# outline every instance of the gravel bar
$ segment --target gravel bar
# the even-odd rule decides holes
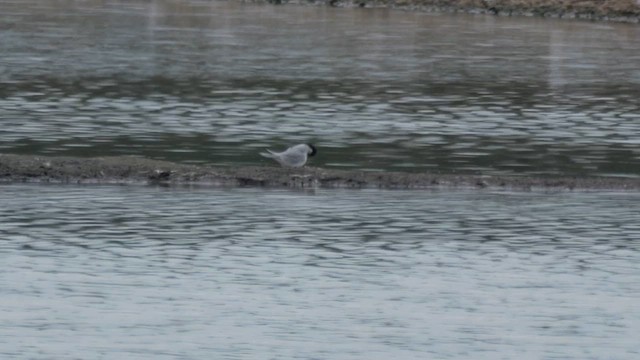
[[[607,21],[633,23],[640,23],[640,0],[241,0],[245,2],[262,3],[268,3],[277,5],[284,4],[326,6],[348,8],[358,7],[365,8],[386,8],[410,11],[446,13],[458,13],[481,14],[500,16],[519,16],[590,20],[595,21]]]
[[[51,183],[74,184],[151,184],[174,185],[241,186],[283,188],[358,188],[413,189],[462,188],[519,190],[526,191],[539,189],[546,190],[617,190],[636,191],[640,190],[640,178],[600,177],[561,177],[498,176],[426,173],[380,172],[329,169],[313,167],[290,169],[273,166],[218,167],[190,165],[154,160],[136,156],[102,157],[98,158],[52,157],[26,155],[0,154],[0,183]]]

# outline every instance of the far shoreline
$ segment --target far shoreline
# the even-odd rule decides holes
[[[433,13],[456,13],[479,14],[497,16],[513,16],[580,20],[617,22],[622,23],[640,24],[640,0],[586,0],[582,1],[536,0],[529,1],[515,0],[242,0],[243,2],[260,3],[279,5],[290,4],[316,6],[326,6],[340,8],[383,8],[409,11]]]

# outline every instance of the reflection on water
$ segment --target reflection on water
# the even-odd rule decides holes
[[[419,171],[591,175],[596,174],[639,175],[640,85],[639,27],[631,25],[475,16],[415,14],[382,10],[260,6],[225,2],[164,1],[115,3],[98,1],[70,2],[0,1],[0,151],[91,156],[134,154],[176,161],[224,165],[265,163],[257,154],[257,148],[282,146],[301,141],[313,141],[323,149],[313,163],[320,166]]]
[[[563,194],[464,192],[336,191],[298,192],[244,189],[40,186],[14,185],[0,187],[0,242],[2,305],[0,309],[0,358],[129,358],[146,359],[225,358],[281,358],[382,359],[456,358],[493,359],[499,358],[630,359],[637,357],[637,334],[640,328],[637,300],[640,296],[640,220],[639,195],[626,193],[567,193]]]

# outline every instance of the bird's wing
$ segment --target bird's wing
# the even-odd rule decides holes
[[[280,154],[278,154],[282,160],[282,162],[288,166],[295,167],[299,167],[305,164],[306,160],[306,149],[294,149],[292,148]]]

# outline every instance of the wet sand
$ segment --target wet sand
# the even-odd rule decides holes
[[[457,13],[485,14],[501,16],[524,16],[611,21],[634,23],[640,23],[640,2],[635,0],[590,0],[578,1],[534,0],[529,1],[515,0],[381,0],[247,0],[251,2],[278,4],[285,4],[322,5],[338,7],[389,8],[413,11]]]
[[[402,189],[467,188],[519,190],[627,190],[636,191],[640,190],[640,178],[597,177],[581,178],[558,177],[502,176],[463,175],[423,173],[383,172],[369,172],[308,167],[300,169],[288,169],[274,166],[229,168],[187,165],[132,156],[89,158],[67,157],[50,157],[26,155],[0,154],[0,183],[26,182],[33,183],[106,184],[154,184],[177,185],[242,186],[292,188],[369,188]]]

